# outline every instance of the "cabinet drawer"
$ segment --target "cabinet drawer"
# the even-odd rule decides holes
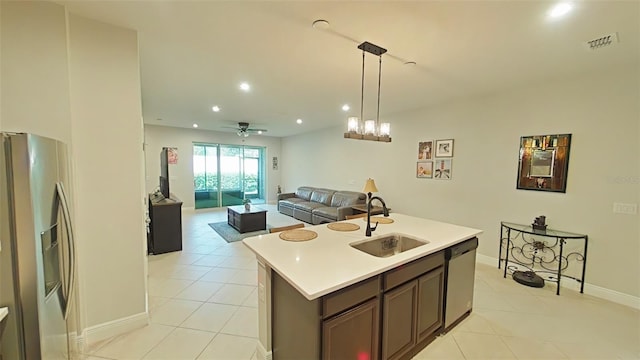
[[[322,329],[322,360],[348,359],[358,359],[379,360],[379,354],[380,322],[379,299],[372,299],[350,310],[323,322]],[[294,359],[303,359],[303,356],[298,356]]]
[[[384,274],[383,285],[385,291],[400,285],[444,264],[444,251],[439,252],[398,267],[398,268],[389,271]]]
[[[327,318],[352,307],[378,295],[380,288],[380,276],[374,276],[376,277],[359,282],[337,292],[328,295],[323,298],[322,310],[323,318]]]

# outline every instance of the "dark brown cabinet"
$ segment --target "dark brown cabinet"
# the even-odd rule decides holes
[[[378,356],[379,332],[379,300],[375,298],[363,304],[323,322],[322,329],[322,359],[361,359],[376,360],[380,357]]]
[[[401,359],[424,340],[432,338],[442,326],[443,320],[442,302],[443,296],[444,273],[441,266],[418,278],[385,293],[383,304],[383,322],[382,359]]]
[[[435,338],[443,323],[443,316],[444,252],[439,252],[414,261],[387,272],[383,276],[383,286],[384,290],[382,320],[382,360],[409,359]]]
[[[418,288],[416,280],[388,292],[384,294],[383,309],[383,326],[384,332],[382,342],[382,359],[397,359],[409,351],[416,344],[416,316],[418,300]]]
[[[418,343],[427,338],[440,328],[443,324],[443,313],[444,273],[443,268],[440,267],[420,277],[417,281],[418,292],[417,311],[417,341]]]
[[[160,254],[173,251],[182,251],[182,245],[181,210],[182,202],[176,198],[158,198],[149,194],[148,209],[150,221],[147,237],[148,247],[148,253],[153,254]]]
[[[386,359],[410,359],[434,339],[443,326],[444,255],[442,251],[416,260],[314,300],[308,300],[276,272],[272,272],[272,339],[274,359],[365,359],[369,360]]]
[[[379,359],[380,319],[380,277],[376,276],[314,300],[308,300],[279,275],[273,271],[272,276],[272,332],[273,358],[278,360],[321,359],[362,359],[375,360]]]

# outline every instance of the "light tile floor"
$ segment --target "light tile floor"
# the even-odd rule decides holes
[[[183,211],[183,251],[149,257],[149,293],[150,325],[92,346],[87,355],[88,360],[109,359],[120,360],[141,359],[254,359],[257,340],[257,274],[255,256],[240,242],[228,244],[206,224],[226,220],[226,209]],[[563,288],[561,296],[555,296],[555,286],[549,285],[542,289],[529,288],[503,278],[501,271],[494,267],[477,263],[473,313],[450,332],[438,338],[413,359],[640,359],[640,312],[633,309]],[[269,210],[267,221],[272,226],[290,225],[298,221],[278,213],[273,205],[259,205]]]

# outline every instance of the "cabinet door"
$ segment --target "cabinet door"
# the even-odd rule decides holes
[[[416,343],[416,320],[418,289],[417,281],[414,280],[406,284],[384,294],[383,317],[382,359],[397,359],[413,348]]]
[[[182,250],[181,207],[183,203],[173,203],[175,204],[152,205],[150,210],[151,228],[150,236],[151,242],[150,248],[154,254],[159,254],[174,251],[178,251]]]
[[[332,359],[336,360],[343,359],[374,360],[378,360],[379,318],[379,300],[375,298],[342,314],[323,322],[323,336],[322,355],[323,359]]]
[[[442,304],[443,300],[444,273],[442,266],[418,278],[418,308],[417,312],[418,324],[418,342],[428,337],[441,327],[443,320]]]

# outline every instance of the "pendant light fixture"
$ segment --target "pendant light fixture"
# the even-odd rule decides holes
[[[379,117],[380,109],[381,70],[382,56],[387,50],[376,45],[365,41],[357,47],[362,50],[362,66],[361,89],[361,95],[360,118],[356,117],[348,117],[347,130],[343,138],[366,140],[385,142],[391,142],[390,131],[390,123],[380,123]],[[364,85],[365,51],[379,57],[378,91],[377,96],[377,111],[375,120],[363,120]]]

